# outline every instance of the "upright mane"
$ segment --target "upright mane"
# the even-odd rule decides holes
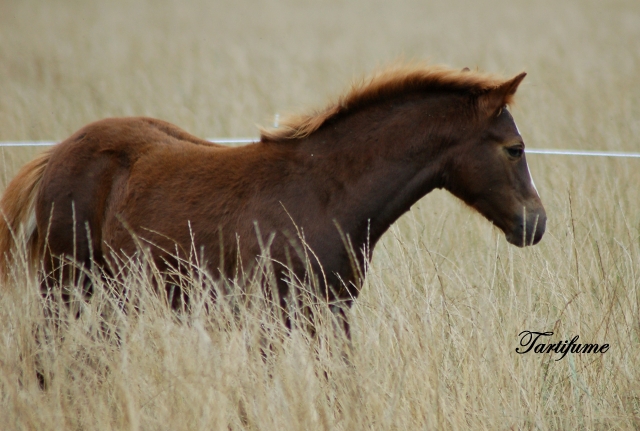
[[[343,94],[323,109],[307,114],[295,114],[284,117],[277,128],[260,128],[262,141],[283,141],[307,137],[329,120],[367,106],[407,94],[415,92],[434,91],[445,91],[466,92],[471,95],[478,96],[497,87],[506,80],[497,76],[474,71],[455,69],[437,65],[411,64],[402,64],[388,67],[377,72],[369,77],[356,82]],[[506,105],[511,102],[511,95],[505,101]]]

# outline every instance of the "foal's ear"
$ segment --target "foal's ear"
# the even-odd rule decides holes
[[[486,114],[491,115],[495,112],[511,102],[515,93],[516,93],[518,87],[526,75],[526,73],[522,72],[513,78],[502,83],[481,96],[479,106]]]

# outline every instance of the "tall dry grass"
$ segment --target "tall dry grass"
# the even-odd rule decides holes
[[[62,339],[33,333],[47,328],[36,283],[24,276],[2,288],[0,306],[0,424],[5,429],[634,429],[640,427],[639,336],[640,171],[638,161],[529,155],[529,164],[549,216],[548,230],[540,245],[522,250],[509,246],[496,230],[444,192],[433,192],[393,226],[378,246],[362,293],[352,310],[353,342],[348,361],[341,359],[330,321],[319,325],[322,343],[299,330],[286,337],[269,313],[254,307],[173,315],[151,290],[145,270],[133,270],[127,285],[140,304],[140,312],[122,313],[106,287],[82,310],[81,317],[64,319]],[[403,56],[509,74],[525,69],[529,74],[520,90],[513,113],[528,146],[638,151],[640,131],[640,89],[637,76],[640,63],[640,5],[631,1],[508,2],[504,1],[363,2],[239,1],[63,1],[9,0],[0,3],[0,140],[62,139],[87,122],[111,115],[149,115],[171,121],[200,136],[252,136],[255,122],[268,122],[276,112],[321,105],[354,77]],[[555,331],[553,342],[579,335],[581,341],[611,344],[606,354],[556,356],[515,353],[522,330]],[[3,186],[35,151],[3,149]],[[48,390],[40,391],[34,371],[42,367],[50,380]],[[269,344],[265,360],[259,347]]]

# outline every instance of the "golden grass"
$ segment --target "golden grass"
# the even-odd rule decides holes
[[[298,330],[286,338],[268,313],[244,308],[234,317],[225,309],[175,318],[152,292],[141,271],[133,271],[128,285],[139,299],[142,311],[126,316],[116,310],[113,296],[98,294],[78,319],[67,319],[63,340],[32,336],[43,320],[37,286],[24,277],[1,289],[0,302],[0,424],[7,429],[636,429],[640,424],[639,328],[640,282],[640,161],[529,155],[529,164],[549,216],[548,230],[540,245],[522,250],[509,246],[495,228],[442,191],[427,196],[391,229],[376,249],[364,290],[352,310],[353,340],[349,363],[339,358],[329,322],[319,325],[324,342],[320,345]],[[62,139],[87,122],[111,115],[148,115],[165,119],[203,137],[256,135],[255,122],[268,123],[276,112],[320,106],[354,78],[402,56],[509,75],[527,70],[512,113],[530,147],[603,149],[637,151],[640,132],[640,51],[640,5],[631,1],[508,2],[495,0],[418,2],[174,1],[116,2],[11,0],[0,3],[0,140]],[[548,355],[515,353],[522,330],[555,331],[554,342],[579,335],[581,341],[611,344],[606,354],[570,355],[559,361]],[[36,151],[3,149],[1,187]],[[51,378],[48,391],[39,390],[34,370],[37,360]],[[117,326],[120,342],[104,338],[104,322]],[[272,351],[263,361],[258,345],[270,342]]]

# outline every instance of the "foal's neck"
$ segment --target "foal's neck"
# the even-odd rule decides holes
[[[315,133],[301,143],[299,150],[304,154],[317,158],[322,167],[315,175],[329,177],[344,188],[345,197],[332,201],[333,207],[327,209],[358,247],[368,242],[372,247],[386,230],[419,199],[437,187],[441,187],[451,138],[450,125],[444,131],[440,125],[444,122],[442,116],[437,114],[444,105],[442,100],[430,101],[415,98],[371,107],[324,125]],[[445,107],[450,108],[450,100]],[[451,113],[451,108],[443,111]]]

